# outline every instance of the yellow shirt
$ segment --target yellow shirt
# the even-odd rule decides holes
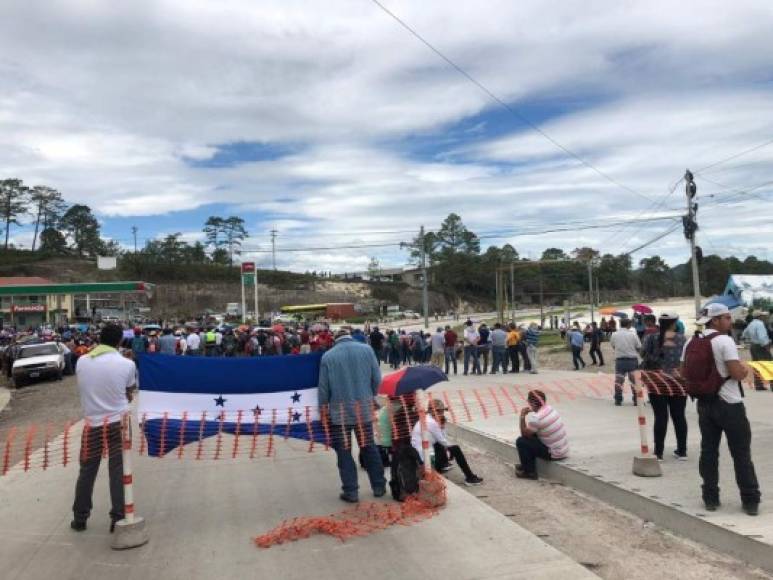
[[[521,338],[520,333],[516,330],[510,330],[507,335],[507,340],[506,342],[507,346],[515,346],[520,342]]]

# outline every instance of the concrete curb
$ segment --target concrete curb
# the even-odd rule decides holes
[[[609,504],[634,514],[674,533],[769,571],[773,573],[773,551],[769,545],[702,519],[699,515],[690,514],[604,480],[602,476],[588,473],[575,467],[569,462],[547,462],[540,460],[539,469],[540,476],[566,485],[595,497]],[[448,430],[451,437],[492,455],[510,465],[515,465],[517,453],[514,444],[491,436],[472,428],[458,425],[449,425]]]

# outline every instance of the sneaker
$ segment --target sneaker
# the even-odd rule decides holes
[[[532,370],[528,372],[530,372],[530,374],[538,374],[538,371],[534,370]]]
[[[439,469],[440,473],[445,473],[453,469],[454,467],[454,465],[449,464]]]
[[[750,516],[757,516],[759,512],[759,503],[748,503],[742,505],[742,508],[745,513]]]
[[[87,527],[86,521],[82,521],[72,520],[70,524],[71,529],[78,532],[84,531],[88,528]]]
[[[343,501],[350,503],[358,503],[359,501],[357,496],[351,495],[344,493],[339,494],[339,498]]]
[[[622,406],[622,401],[619,400],[615,400],[615,406]]]
[[[656,455],[657,461],[661,463],[664,461],[663,456],[661,455]]]
[[[478,476],[473,474],[472,476],[466,479],[465,480],[465,485],[470,486],[474,486],[481,485],[483,481],[483,478],[479,477]]]
[[[379,487],[373,489],[373,493],[374,497],[378,498],[382,497],[386,494],[386,490],[385,487]]]
[[[517,470],[516,472],[516,476],[517,478],[522,479],[537,480],[538,476],[536,472],[526,472],[522,470]]]
[[[716,511],[721,505],[720,501],[718,500],[713,501],[715,500],[708,501],[710,500],[704,500],[704,505],[706,510],[712,512]]]
[[[682,454],[679,453],[678,450],[674,450],[673,455],[677,460],[682,461],[687,461],[688,457],[686,453]]]

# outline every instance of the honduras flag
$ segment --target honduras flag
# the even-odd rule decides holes
[[[139,416],[144,419],[143,430],[147,440],[149,455],[160,456],[180,445],[215,435],[219,432],[273,434],[309,440],[321,434],[317,390],[321,353],[296,355],[232,358],[162,355],[142,355],[139,360]]]

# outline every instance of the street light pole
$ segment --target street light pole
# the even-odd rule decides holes
[[[425,329],[429,329],[428,320],[428,286],[426,262],[426,255],[425,232],[423,224],[420,229],[421,260],[422,276],[422,295],[423,309],[424,325]]]
[[[588,259],[588,270],[589,292],[589,302],[591,323],[595,322],[594,321],[594,303],[593,294],[592,263],[592,259]]]

